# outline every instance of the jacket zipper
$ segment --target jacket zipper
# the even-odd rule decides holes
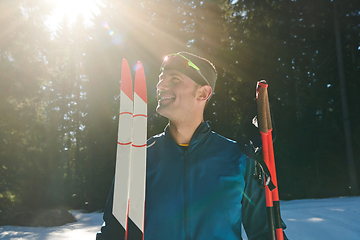
[[[188,163],[187,150],[189,149],[185,149],[184,160],[184,200],[184,226],[185,240],[190,240],[189,228],[188,223],[189,225],[188,207],[188,178],[187,180],[188,175],[188,171],[187,167]]]

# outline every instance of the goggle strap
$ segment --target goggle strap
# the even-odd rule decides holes
[[[179,56],[186,60],[187,60],[188,66],[189,66],[195,69],[199,74],[206,82],[209,86],[210,85],[208,81],[203,75],[198,67],[190,60],[184,56],[180,54],[176,53],[172,54],[167,55],[167,57],[174,55],[175,56]],[[164,69],[164,65],[161,69],[163,71]]]

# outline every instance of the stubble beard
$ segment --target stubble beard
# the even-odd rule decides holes
[[[186,109],[186,107],[182,106],[173,105],[174,101],[172,99],[171,102],[169,102],[165,104],[162,105],[161,102],[158,102],[158,104],[156,108],[156,112],[162,116],[166,118],[170,121],[177,120],[179,120],[185,116],[185,115],[190,114]],[[191,94],[195,99],[196,96],[196,92],[199,87],[201,87],[200,85],[196,85],[193,90]]]

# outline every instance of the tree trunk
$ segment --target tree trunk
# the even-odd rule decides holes
[[[334,0],[334,16],[336,43],[338,64],[338,68],[340,85],[340,90],[342,105],[342,111],[343,115],[345,138],[347,155],[347,161],[349,170],[350,184],[351,195],[356,195],[359,193],[358,188],[357,178],[355,168],[354,158],[352,146],[352,142],[350,125],[349,114],[348,110],[346,89],[345,80],[343,61],[341,41],[340,32],[339,21],[337,11],[337,0]]]

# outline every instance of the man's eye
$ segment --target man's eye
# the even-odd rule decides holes
[[[180,79],[175,77],[171,79],[171,80],[175,82],[180,81]]]

